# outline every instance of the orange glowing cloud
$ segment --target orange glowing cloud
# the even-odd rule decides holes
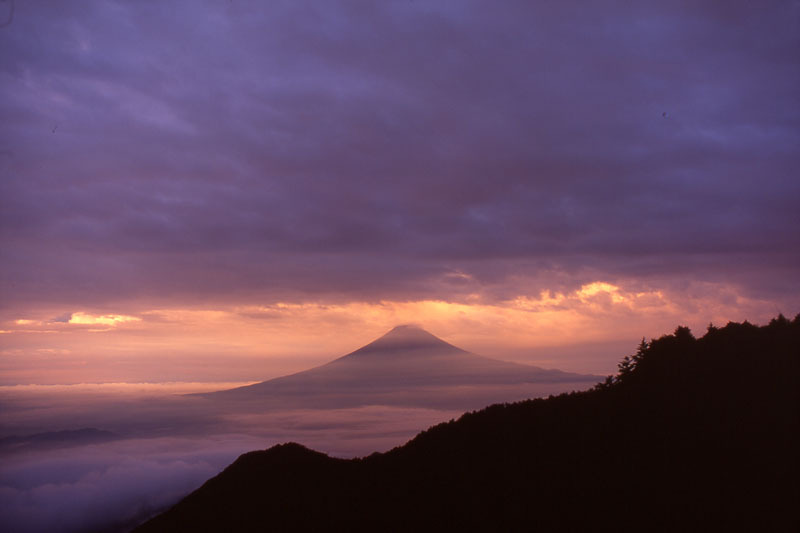
[[[72,314],[67,323],[69,324],[96,325],[115,326],[122,323],[141,321],[140,318],[132,316],[111,314],[105,315],[93,315],[81,312],[77,312]]]
[[[622,355],[617,345],[603,354],[593,351],[597,361],[572,359],[565,346],[594,346],[617,341],[632,347],[640,338],[662,335],[681,323],[701,332],[709,322],[724,323],[730,320],[766,320],[776,312],[769,303],[745,298],[726,286],[696,285],[677,293],[658,288],[628,288],[624,284],[597,280],[570,291],[541,290],[538,294],[521,294],[503,301],[483,301],[478,295],[462,303],[437,300],[326,303],[316,302],[280,302],[264,305],[230,305],[212,309],[166,308],[110,313],[74,312],[57,320],[38,320],[29,316],[4,323],[3,371],[8,375],[30,375],[21,382],[60,383],[95,381],[209,381],[262,379],[309,368],[360,347],[398,324],[416,323],[452,343],[484,355],[576,371],[611,372]],[[543,358],[548,351],[562,355]]]

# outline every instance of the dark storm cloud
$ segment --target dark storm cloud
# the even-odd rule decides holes
[[[780,294],[799,267],[798,164],[800,9],[796,2],[686,4],[672,8],[621,4],[445,2],[341,3],[270,2],[96,3],[17,1],[13,23],[0,29],[0,131],[2,282],[6,307],[25,301],[107,303],[126,298],[214,297],[255,293],[280,297],[296,292],[363,298],[454,297],[478,289],[502,296],[504,282],[520,275],[572,273],[590,277],[684,279],[689,275],[741,284],[744,291]],[[453,282],[453,271],[473,276],[466,286]]]

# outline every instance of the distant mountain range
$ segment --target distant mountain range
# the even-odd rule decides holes
[[[92,428],[83,428],[75,430],[65,430],[50,432],[46,432],[23,436],[11,436],[0,438],[0,455],[37,450],[102,443],[120,439],[119,435],[111,432]]]
[[[343,407],[371,404],[473,409],[498,401],[514,400],[588,388],[599,381],[600,376],[579,374],[496,360],[474,354],[452,345],[416,326],[406,325],[396,327],[382,337],[351,353],[316,368],[251,385],[202,395],[217,401],[253,401],[263,405],[312,407],[316,408]]]
[[[697,340],[686,327],[645,344],[620,362],[620,372],[590,390],[512,404],[495,405],[425,431],[405,445],[383,454],[352,460],[335,459],[292,443],[246,454],[164,514],[134,530],[139,533],[194,531],[799,531],[797,514],[800,383],[800,314],[792,321],[779,317],[763,327],[732,323],[722,328],[713,328]],[[391,352],[392,336],[375,346],[349,355],[344,362]],[[457,358],[463,355],[443,346],[442,350]]]

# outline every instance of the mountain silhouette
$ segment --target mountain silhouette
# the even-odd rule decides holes
[[[682,326],[671,335],[641,343],[637,351],[620,362],[619,373],[589,390],[511,404],[498,404],[433,427],[392,451],[349,460],[332,458],[293,443],[246,454],[168,511],[136,529],[137,533],[176,531],[648,531],[797,531],[799,417],[800,401],[800,314],[792,322],[780,316],[767,326],[730,323],[721,329],[711,326],[701,339]]]
[[[446,342],[416,325],[401,325],[394,328],[380,338],[345,356],[341,359],[361,358],[371,356],[387,357],[397,355],[412,357],[419,356],[426,357],[425,353],[441,356],[460,354],[469,353]]]
[[[75,430],[66,430],[46,432],[23,436],[11,436],[0,438],[0,455],[40,450],[102,443],[120,439],[119,435],[111,432],[94,428],[82,428]]]
[[[505,401],[587,388],[598,381],[599,376],[578,374],[491,359],[471,353],[448,343],[417,326],[402,324],[376,340],[344,356],[309,370],[247,386],[202,395],[217,400],[244,400],[273,403],[277,405],[301,405],[305,407],[341,407],[370,404],[436,407],[477,408],[496,401]],[[507,397],[516,393],[518,398]]]

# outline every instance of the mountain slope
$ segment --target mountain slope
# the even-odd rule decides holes
[[[492,401],[515,399],[586,388],[597,382],[598,376],[577,374],[490,359],[460,349],[415,326],[398,326],[377,340],[351,353],[318,367],[294,374],[239,388],[203,395],[214,400],[272,402],[310,407],[341,407],[366,404],[403,405],[438,407],[476,408]],[[511,394],[522,395],[517,398],[509,397],[509,385],[518,387]]]
[[[333,459],[293,443],[246,454],[170,510],[135,530],[139,532],[174,531],[411,531],[415,530],[550,531],[614,530],[641,531],[797,531],[798,522],[795,506],[798,496],[798,368],[800,361],[800,315],[791,322],[780,317],[764,327],[731,323],[696,340],[686,328],[643,345],[633,357],[624,359],[619,374],[590,391],[491,407],[425,431],[408,443],[387,453],[354,460]]]

